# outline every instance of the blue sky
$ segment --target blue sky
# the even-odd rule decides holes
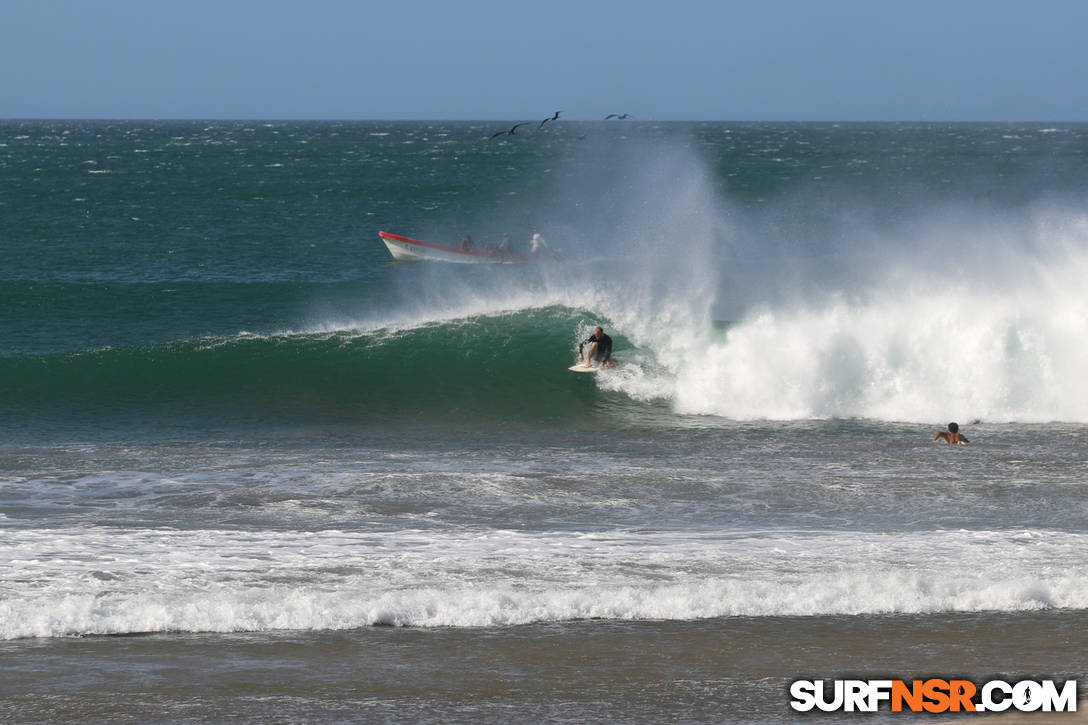
[[[627,112],[642,120],[909,121],[1088,121],[1088,0],[720,0],[716,1],[490,0],[299,0],[186,0],[0,0],[0,118],[489,119],[537,119],[563,109],[565,119],[599,119],[611,112]]]

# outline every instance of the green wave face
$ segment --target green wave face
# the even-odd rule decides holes
[[[467,428],[476,422],[547,423],[595,416],[599,394],[592,378],[569,373],[579,334],[592,324],[588,317],[567,308],[550,308],[427,323],[405,328],[213,338],[44,356],[0,359],[0,389],[9,409],[21,418],[65,420],[77,418],[109,425],[116,418],[176,416],[213,425],[218,422],[414,424],[460,419]]]

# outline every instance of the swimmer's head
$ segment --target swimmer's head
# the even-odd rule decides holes
[[[957,433],[959,428],[958,424],[955,422],[950,422],[948,425],[949,432],[953,433]]]

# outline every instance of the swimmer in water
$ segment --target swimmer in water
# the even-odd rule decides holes
[[[948,444],[964,445],[969,442],[966,437],[959,433],[959,428],[958,424],[954,422],[949,422],[947,431],[939,431],[934,435],[933,442],[944,439]]]

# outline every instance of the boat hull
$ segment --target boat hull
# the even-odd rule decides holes
[[[549,261],[555,258],[550,255],[537,255],[505,253],[493,250],[463,250],[457,247],[416,240],[380,231],[379,236],[395,260],[402,261],[433,261],[454,263],[485,264],[489,263],[494,264]]]

